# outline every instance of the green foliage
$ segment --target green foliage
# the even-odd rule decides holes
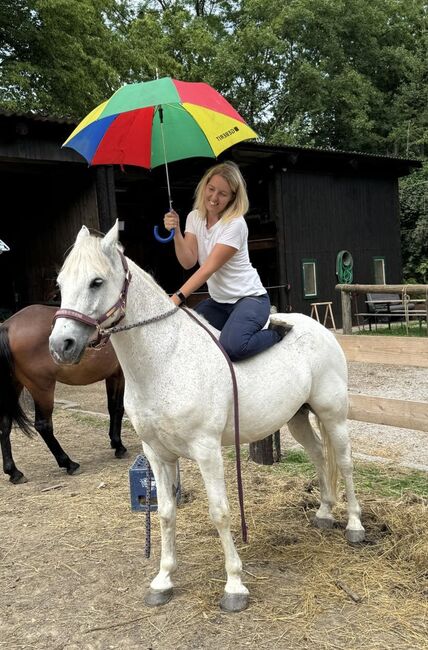
[[[428,163],[426,162],[422,169],[401,180],[400,185],[401,229],[401,238],[403,261],[403,271],[405,282],[428,284]]]
[[[0,108],[81,118],[123,84],[167,75],[191,81],[205,80],[226,96],[266,143],[294,144],[424,158],[428,137],[428,104],[425,97],[428,77],[428,10],[425,0],[231,0],[2,0],[0,4]],[[420,178],[414,175],[401,183],[403,212],[403,253],[406,281],[427,282],[427,184],[411,187]],[[428,179],[426,170],[420,180]]]
[[[366,328],[354,333],[355,335],[374,336],[399,336],[422,337],[427,337],[427,328],[426,319],[425,321],[421,319],[421,321],[415,320],[410,321],[407,328],[405,322],[398,322],[392,323],[390,328],[385,324],[377,324],[375,328],[374,324],[371,330],[367,329]]]
[[[63,116],[75,116],[80,117],[109,96],[121,83],[132,63],[133,54],[128,45],[126,35],[130,14],[126,3],[113,0],[18,0],[3,0],[0,16],[0,32],[5,36],[1,50],[0,86],[2,90],[2,107],[19,111],[33,111]]]
[[[362,491],[367,491],[381,496],[392,497],[400,497],[407,493],[416,495],[426,498],[428,494],[428,478],[426,473],[416,471],[401,469],[394,469],[373,464],[357,464],[355,471],[356,483],[357,490]]]
[[[427,104],[424,90],[427,74],[426,4],[424,0],[296,0],[274,2],[265,0],[1,0],[0,13],[1,105],[6,108],[81,116],[107,97],[122,83],[168,75],[190,80],[205,80],[223,93],[254,127],[263,139],[272,143],[288,143],[420,156],[426,143]]]

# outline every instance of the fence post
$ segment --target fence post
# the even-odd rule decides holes
[[[341,292],[342,318],[342,322],[343,334],[352,334],[352,314],[351,293],[342,289]]]
[[[274,436],[270,435],[265,438],[254,443],[250,443],[249,447],[250,457],[253,461],[259,464],[267,465],[271,465],[274,463],[273,446],[273,437]]]

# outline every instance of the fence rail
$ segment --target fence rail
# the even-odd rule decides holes
[[[343,350],[348,361],[352,361],[428,368],[428,347],[426,339],[417,339],[402,337],[383,337],[355,336],[336,334],[337,339]],[[350,404],[348,418],[352,420],[392,426],[420,431],[428,432],[428,402],[392,399],[359,394],[350,394]],[[428,396],[428,372],[427,374],[427,398]]]
[[[404,296],[408,296],[423,295],[427,300],[427,314],[428,312],[428,285],[423,284],[413,285],[402,284],[376,285],[346,284],[337,284],[335,289],[341,292],[342,322],[343,333],[348,335],[352,334],[352,294],[380,293],[400,293]]]

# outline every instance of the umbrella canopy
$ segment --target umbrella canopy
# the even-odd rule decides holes
[[[115,164],[140,166],[149,169],[165,163],[192,157],[216,157],[224,150],[241,141],[258,137],[237,112],[219,93],[206,83],[185,82],[166,77],[160,79],[123,86],[108,100],[97,107],[83,119],[63,145],[72,148],[82,155],[90,165]]]

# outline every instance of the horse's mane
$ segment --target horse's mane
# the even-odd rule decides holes
[[[64,262],[59,275],[63,274],[82,274],[89,280],[93,277],[94,273],[105,276],[112,272],[111,264],[101,247],[102,237],[94,235],[82,238],[76,241],[70,252]],[[149,273],[138,267],[145,281],[161,294],[168,296],[163,289]],[[123,252],[123,246],[118,242],[117,249]]]
[[[85,275],[89,278],[95,272],[101,275],[105,275],[111,272],[111,265],[107,256],[102,252],[101,245],[102,238],[92,235],[91,236],[82,238],[75,242],[62,267],[59,273],[74,274],[78,273]],[[121,249],[120,245],[117,247]]]

